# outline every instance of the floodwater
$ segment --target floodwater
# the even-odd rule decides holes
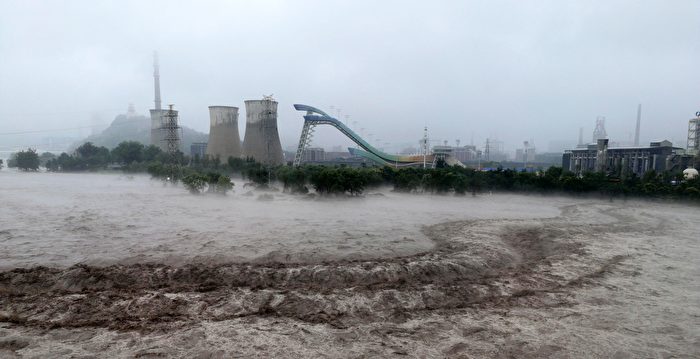
[[[23,173],[1,170],[0,183],[0,357],[189,357],[212,358],[245,357],[420,357],[691,358],[700,356],[700,209],[680,204],[495,194],[463,197],[395,194],[387,190],[370,191],[361,199],[320,199],[251,190],[238,182],[231,196],[191,195],[182,188],[139,176],[108,174],[69,174]]]
[[[380,193],[371,191],[364,198],[347,200],[305,200],[301,197],[272,192],[255,192],[237,180],[233,193],[223,197],[214,195],[193,196],[180,186],[164,183],[144,175],[21,173],[8,170],[1,172],[3,206],[0,210],[0,269],[45,265],[66,267],[78,263],[93,265],[152,262],[179,264],[205,260],[221,262],[264,261],[307,262],[334,259],[363,259],[416,254],[431,249],[434,243],[420,231],[423,226],[460,219],[495,218],[529,218],[536,212],[538,216],[555,216],[559,211],[550,205],[535,205],[539,201],[514,198],[507,209],[486,197],[464,199],[451,197],[403,196],[384,191]]]

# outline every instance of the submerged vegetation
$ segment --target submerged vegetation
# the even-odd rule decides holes
[[[228,176],[213,172],[205,174],[194,172],[182,178],[182,182],[189,191],[194,194],[201,194],[206,188],[208,192],[220,194],[225,194],[233,188],[233,184],[230,177]]]
[[[8,165],[26,170],[36,170],[42,163],[50,171],[93,171],[111,168],[131,172],[146,172],[157,178],[169,181],[180,182],[192,193],[214,193],[225,194],[233,188],[232,177],[247,179],[255,187],[262,189],[280,184],[285,192],[296,194],[307,194],[312,187],[318,195],[360,195],[369,187],[390,186],[397,192],[465,195],[496,191],[505,192],[532,192],[545,193],[596,194],[608,197],[625,196],[676,198],[700,200],[700,178],[685,180],[680,172],[670,172],[658,173],[651,171],[640,177],[634,175],[621,178],[595,172],[588,172],[580,176],[559,167],[553,167],[535,172],[519,172],[509,169],[486,171],[442,165],[435,169],[378,167],[355,168],[308,165],[298,167],[284,166],[268,167],[251,159],[229,158],[225,161],[207,156],[190,158],[180,153],[173,156],[165,153],[155,146],[145,146],[138,142],[129,141],[121,143],[111,151],[105,147],[99,147],[88,142],[77,148],[74,154],[63,153],[57,157],[50,154],[39,155],[31,149],[17,153],[11,158]]]

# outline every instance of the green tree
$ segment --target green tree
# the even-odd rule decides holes
[[[469,186],[469,182],[466,176],[462,174],[456,174],[456,177],[453,184],[455,194],[460,195],[464,195],[466,192]]]
[[[420,188],[422,180],[423,175],[423,171],[418,169],[412,168],[397,170],[397,174],[393,178],[394,191],[405,192],[416,192]]]
[[[81,169],[94,170],[106,167],[110,160],[110,152],[105,146],[98,147],[89,142],[87,142],[76,149],[76,153],[78,161],[76,169]]]
[[[267,187],[269,183],[270,175],[269,169],[263,166],[259,165],[248,169],[246,173],[248,179],[262,188]]]
[[[240,172],[244,169],[246,165],[246,161],[243,159],[230,156],[227,160],[228,165],[232,171],[236,172]]]
[[[182,182],[189,191],[193,194],[199,194],[206,188],[208,179],[207,176],[198,173],[194,173],[186,176],[182,178]]]
[[[215,181],[210,182],[210,188],[213,188],[213,192],[224,195],[233,188],[234,185],[229,176],[219,175]]]
[[[159,156],[163,154],[163,151],[157,146],[153,145],[149,145],[144,148],[143,151],[142,159],[145,161],[149,162],[157,160]]]
[[[139,142],[135,141],[125,141],[122,142],[110,152],[113,160],[127,165],[135,162],[139,162],[143,161],[144,157],[145,146]]]
[[[308,179],[308,174],[305,168],[283,166],[278,169],[276,176],[283,184],[283,191],[287,191],[291,193],[308,193],[308,189],[306,186]]]
[[[49,152],[45,152],[40,155],[39,154],[40,165],[46,167],[48,161],[55,159],[57,156],[54,154]]]
[[[26,151],[21,151],[15,154],[16,167],[22,170],[27,171],[31,170],[34,171],[38,170],[40,163],[39,155],[35,149],[28,148]]]

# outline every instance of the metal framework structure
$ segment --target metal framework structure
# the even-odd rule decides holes
[[[305,120],[294,161],[294,166],[300,166],[305,151],[311,143],[315,125],[329,125],[335,128],[360,147],[358,148],[347,148],[351,154],[366,158],[380,164],[395,167],[420,166],[429,161],[434,167],[438,155],[434,154],[408,155],[394,155],[383,152],[371,145],[356,133],[340,121],[330,116],[324,112],[316,108],[307,105],[295,104],[295,110],[307,112],[304,116]],[[464,166],[462,163],[450,156],[439,155],[445,159],[448,164],[453,165]]]
[[[696,114],[696,118],[689,120],[688,130],[687,145],[687,149],[696,153],[700,151],[700,110]]]
[[[295,167],[300,165],[302,161],[305,150],[310,146],[313,137],[314,129],[316,125],[315,123],[309,121],[305,121],[302,130],[300,138],[294,160],[293,164]],[[307,115],[310,115],[311,113],[307,111]]]
[[[607,137],[607,133],[605,129],[605,117],[601,116],[599,116],[596,120],[596,126],[593,133],[593,137],[592,142],[596,144],[599,139],[606,139]]]
[[[173,110],[173,106],[171,103],[168,110],[164,112],[163,119],[163,125],[162,129],[163,133],[163,141],[165,141],[166,146],[166,152],[171,155],[175,154],[179,151],[180,147],[180,138],[179,133],[180,127],[178,123],[178,116],[177,111]]]

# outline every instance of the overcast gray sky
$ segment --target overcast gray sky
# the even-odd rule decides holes
[[[0,132],[87,126],[96,112],[107,122],[133,102],[144,115],[153,106],[152,51],[159,50],[161,61],[161,84],[164,103],[175,103],[183,124],[208,133],[208,105],[231,105],[243,108],[243,101],[272,93],[279,102],[279,128],[284,147],[296,144],[303,119],[292,107],[293,103],[311,104],[326,110],[332,105],[375,137],[394,144],[417,143],[426,124],[433,139],[460,140],[481,145],[487,136],[505,140],[508,150],[520,146],[523,140],[533,139],[541,152],[551,140],[576,141],[579,127],[585,127],[585,138],[591,137],[596,115],[607,117],[607,130],[612,140],[629,140],[633,134],[637,103],[643,103],[642,141],[665,138],[677,141],[686,137],[687,121],[700,107],[700,1],[357,1],[0,1]],[[318,130],[317,145],[350,144],[330,129]]]

